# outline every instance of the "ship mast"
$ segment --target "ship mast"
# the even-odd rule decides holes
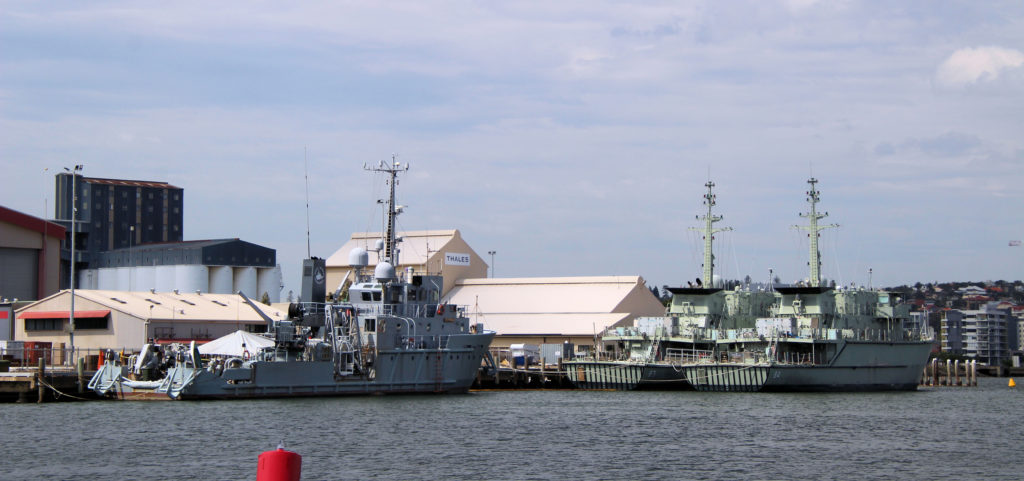
[[[704,203],[707,207],[707,215],[695,217],[699,220],[703,219],[706,222],[704,228],[692,227],[690,229],[704,232],[704,246],[703,281],[704,287],[710,288],[713,287],[713,277],[714,257],[712,249],[714,234],[718,232],[731,231],[732,227],[713,228],[713,224],[722,220],[723,216],[716,216],[712,214],[712,209],[716,204],[715,200],[716,198],[712,191],[715,184],[709,180],[705,185],[708,190],[704,197]]]
[[[820,287],[820,277],[821,257],[818,242],[820,236],[819,231],[829,228],[839,227],[838,224],[819,225],[817,221],[828,216],[828,212],[818,213],[816,210],[816,205],[820,200],[820,192],[816,190],[815,184],[819,181],[812,177],[807,181],[810,185],[810,189],[807,193],[807,200],[810,204],[811,208],[809,213],[801,213],[800,216],[809,219],[809,226],[797,225],[792,227],[809,231],[810,244],[809,253],[810,278],[809,281],[811,287]]]
[[[387,203],[384,221],[385,232],[384,233],[384,247],[381,259],[389,263],[393,266],[397,266],[398,262],[396,246],[396,234],[395,225],[397,216],[400,212],[395,203],[395,187],[397,184],[397,173],[408,171],[409,165],[402,166],[393,156],[392,161],[390,165],[381,160],[376,167],[367,167],[364,165],[365,170],[384,173],[390,176],[387,182],[389,186],[389,196],[386,202]]]

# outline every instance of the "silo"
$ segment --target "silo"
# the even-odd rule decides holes
[[[134,268],[133,279],[133,291],[146,291],[156,288],[156,275],[157,271],[155,266],[142,266]]]
[[[97,289],[97,269],[86,269],[77,271],[78,275],[78,282],[75,286],[80,289],[89,289],[93,290]]]
[[[209,293],[228,294],[233,293],[233,268],[229,266],[209,266]]]
[[[176,288],[182,292],[193,292],[198,291],[205,292],[209,292],[209,276],[207,267],[203,265],[177,265],[175,268],[175,280]]]
[[[117,287],[113,290],[125,291],[130,291],[131,272],[131,268],[127,267],[118,267],[114,269],[115,271],[116,283]]]
[[[169,292],[177,288],[176,285],[176,266],[172,265],[162,265],[156,267],[156,286],[155,288],[157,292]]]
[[[263,294],[267,292],[270,302],[280,302],[280,295],[282,287],[282,278],[280,266],[276,266],[272,268],[260,268],[257,270],[258,286],[258,295],[261,299]]]
[[[258,287],[256,267],[236,267],[234,270],[233,292],[241,291],[251,298],[259,299],[259,294],[257,294]]]
[[[101,268],[97,270],[96,279],[97,277],[96,288],[99,290],[118,290],[117,283],[117,275],[116,268]]]

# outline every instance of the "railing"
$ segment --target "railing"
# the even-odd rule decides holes
[[[85,359],[85,370],[94,370],[99,368],[101,354],[105,360],[110,353],[119,357],[123,351],[125,360],[132,354],[137,353],[133,350],[124,349],[76,348],[72,350],[67,348],[47,346],[38,346],[34,341],[23,341],[23,347],[0,347],[0,359],[9,361],[11,367],[35,368],[41,359],[46,366],[52,369],[69,368],[73,369],[76,364],[76,359],[81,358]]]

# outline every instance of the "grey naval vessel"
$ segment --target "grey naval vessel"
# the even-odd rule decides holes
[[[88,386],[101,395],[125,398],[216,399],[416,393],[459,393],[469,391],[495,333],[469,321],[465,306],[448,305],[442,298],[442,276],[410,271],[396,273],[400,239],[396,239],[396,219],[402,209],[394,204],[397,175],[409,169],[395,161],[364,169],[385,174],[390,188],[389,197],[381,202],[385,207],[383,238],[375,245],[380,260],[373,270],[368,269],[368,250],[356,247],[350,254],[350,264],[355,270],[355,281],[349,288],[347,301],[290,309],[289,320],[274,320],[263,314],[268,329],[260,335],[266,347],[249,346],[255,352],[241,357],[203,358],[194,343],[166,357],[177,361],[155,380],[136,379],[144,364],[158,365],[155,356],[166,362],[160,351],[148,345],[134,362],[107,361],[91,380]]]
[[[665,317],[636,319],[633,328],[619,328],[606,332],[602,340],[610,359],[579,360],[566,364],[571,382],[583,388],[640,389],[694,389],[704,391],[866,391],[915,390],[932,348],[934,334],[928,327],[916,332],[903,328],[910,309],[895,294],[874,289],[823,287],[820,277],[821,256],[818,246],[819,231],[835,225],[821,225],[817,222],[828,215],[817,211],[820,194],[812,177],[807,197],[811,211],[800,215],[809,219],[809,225],[793,226],[808,231],[810,242],[810,278],[796,285],[761,291],[738,287],[729,291],[714,285],[712,244],[713,234],[724,230],[712,226],[723,218],[712,214],[715,198],[711,181],[704,199],[709,211],[705,214],[703,280],[685,287],[668,289],[673,295]]]

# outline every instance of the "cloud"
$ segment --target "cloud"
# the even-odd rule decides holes
[[[976,84],[994,81],[1006,72],[1018,69],[1024,64],[1024,53],[1018,50],[994,46],[986,46],[974,48],[963,48],[956,51],[941,64],[936,73],[936,80],[940,85],[948,87],[963,87]]]

